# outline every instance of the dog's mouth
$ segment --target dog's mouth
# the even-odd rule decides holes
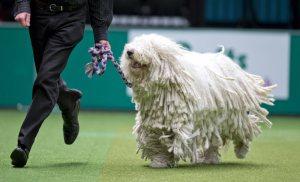
[[[133,69],[137,69],[146,68],[147,66],[140,63],[136,61],[132,60],[131,64],[130,64]]]
[[[135,70],[142,69],[142,68],[146,68],[148,66],[145,64],[141,63],[134,58],[134,54],[133,51],[127,51],[127,52],[126,56],[130,63],[130,67]]]

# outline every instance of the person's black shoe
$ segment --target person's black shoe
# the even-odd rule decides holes
[[[69,145],[74,143],[79,133],[79,126],[78,117],[80,106],[80,98],[82,97],[82,93],[80,91],[73,89],[69,89],[63,92],[64,95],[60,102],[64,102],[60,104],[59,105],[62,112],[62,117],[64,121],[63,130],[65,143]]]
[[[15,167],[20,168],[24,167],[26,164],[28,159],[29,151],[25,149],[20,148],[22,147],[16,147],[18,148],[14,149],[10,156],[10,157],[12,160],[11,164]]]
[[[75,107],[73,111],[68,113],[62,113],[62,114],[64,121],[63,129],[64,135],[64,139],[65,143],[69,145],[73,144],[77,137],[79,133],[79,126],[78,117],[80,106],[80,100],[77,100],[75,104]]]

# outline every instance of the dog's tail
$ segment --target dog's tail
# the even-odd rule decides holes
[[[222,45],[218,45],[218,46],[220,49],[221,50],[217,53],[220,54],[224,54],[225,52],[225,47]]]

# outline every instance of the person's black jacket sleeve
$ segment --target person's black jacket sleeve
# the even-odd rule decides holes
[[[93,29],[94,34],[94,38],[95,42],[99,42],[101,40],[107,40],[107,31],[112,21],[113,17],[113,0],[88,0],[89,12],[91,23],[91,25]]]
[[[90,21],[91,19],[91,25],[93,29],[94,37],[95,42],[99,42],[101,40],[107,40],[107,31],[112,21],[113,15],[113,0],[87,0],[88,2]],[[16,2],[14,12],[14,16],[15,16],[20,13],[25,12],[30,13],[30,0],[16,0]]]
[[[14,17],[20,13],[24,12],[29,13],[31,13],[30,4],[30,0],[16,0],[13,14],[14,16]]]

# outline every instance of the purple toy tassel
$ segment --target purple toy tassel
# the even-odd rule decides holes
[[[98,43],[94,45],[96,46],[90,48],[88,52],[91,54],[92,58],[91,62],[86,64],[85,67],[85,74],[90,78],[94,75],[96,74],[100,76],[104,74],[106,70],[107,65],[107,61],[108,59],[112,61],[114,66],[115,67],[122,78],[124,82],[128,87],[132,87],[132,84],[128,82],[123,73],[119,65],[115,60],[113,54],[108,45],[109,44],[102,44]]]

